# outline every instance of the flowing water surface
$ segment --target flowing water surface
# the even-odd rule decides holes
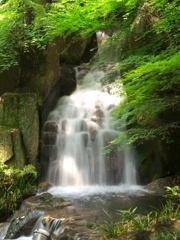
[[[126,185],[136,185],[136,181],[137,175],[135,167],[135,156],[132,150],[118,151],[118,146],[114,146],[112,152],[107,154],[103,153],[109,142],[117,138],[121,133],[118,129],[117,125],[114,124],[115,120],[112,116],[113,109],[122,99],[102,89],[101,82],[109,76],[106,70],[108,65],[99,67],[91,67],[87,66],[75,68],[76,72],[77,88],[75,92],[69,96],[65,96],[60,98],[55,109],[50,114],[47,122],[55,122],[58,126],[58,131],[56,143],[54,147],[57,151],[56,155],[52,154],[50,158],[47,181],[57,186],[77,186],[75,187],[84,186],[96,185],[100,186],[125,184]]]

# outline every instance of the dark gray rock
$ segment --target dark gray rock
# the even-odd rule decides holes
[[[48,121],[45,123],[44,131],[47,132],[53,132],[57,133],[58,131],[58,126],[56,122]]]
[[[165,186],[167,186],[172,187],[173,185],[172,177],[164,177],[166,178],[161,178],[154,181],[148,184],[143,188],[148,191],[149,191],[154,194],[158,196],[163,196],[166,192]]]
[[[42,182],[40,183],[39,183],[37,192],[40,193],[45,192],[51,187],[53,186],[49,183],[47,182]]]
[[[55,145],[57,137],[57,134],[53,132],[45,132],[44,134],[43,132],[43,136],[42,140],[45,145]]]
[[[43,211],[27,209],[25,210],[16,212],[13,217],[12,219],[6,235],[5,238],[6,239],[15,239],[21,236],[29,236],[33,227],[37,220],[43,213]]]

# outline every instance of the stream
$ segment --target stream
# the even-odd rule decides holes
[[[115,221],[120,219],[120,215],[118,214],[118,210],[124,210],[137,208],[136,213],[146,214],[155,209],[159,209],[163,200],[162,198],[151,194],[144,190],[142,186],[127,186],[123,185],[121,186],[111,186],[107,187],[97,186],[74,188],[76,187],[53,187],[48,190],[48,193],[53,195],[44,198],[42,197],[44,193],[38,194],[25,200],[20,209],[11,222],[11,230],[14,234],[11,239],[26,240],[43,239],[42,236],[36,239],[35,230],[38,229],[42,229],[51,234],[51,238],[46,239],[57,240],[61,239],[68,240],[70,239],[75,240],[81,240],[90,238],[95,239],[99,239],[102,233],[95,226],[107,222]],[[20,219],[23,215],[26,217],[17,223],[17,219]],[[3,238],[3,232],[1,232],[1,239],[10,239],[8,238]],[[63,199],[63,201],[59,203],[58,199]],[[88,228],[88,224],[92,224],[92,227]],[[5,234],[5,228],[4,230],[4,236]]]

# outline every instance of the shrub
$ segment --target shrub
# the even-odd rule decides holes
[[[34,166],[30,165],[25,166],[22,170],[18,169],[13,169],[2,163],[0,163],[0,209],[6,209],[6,216],[8,216],[17,209],[18,205],[22,202],[22,197],[30,191],[33,184],[34,184],[37,177],[37,173]]]

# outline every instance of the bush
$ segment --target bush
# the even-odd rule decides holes
[[[110,219],[110,222],[105,222],[105,224],[99,225],[99,227],[103,235],[107,238],[116,238],[129,232],[130,232],[152,226],[156,224],[161,224],[180,218],[180,209],[179,204],[171,200],[167,200],[166,204],[161,206],[160,210],[156,210],[152,211],[146,215],[138,214],[136,214],[136,210],[137,208],[125,210],[118,210],[118,214],[120,215],[120,220],[118,221],[113,221],[112,217],[105,211],[105,212]],[[174,238],[170,238],[168,239],[172,239]]]
[[[29,192],[37,177],[37,173],[34,166],[30,165],[25,166],[22,170],[18,169],[13,169],[2,163],[0,163],[0,209],[6,209],[6,216],[8,216],[17,209],[18,205],[21,203],[22,199],[23,196]]]

